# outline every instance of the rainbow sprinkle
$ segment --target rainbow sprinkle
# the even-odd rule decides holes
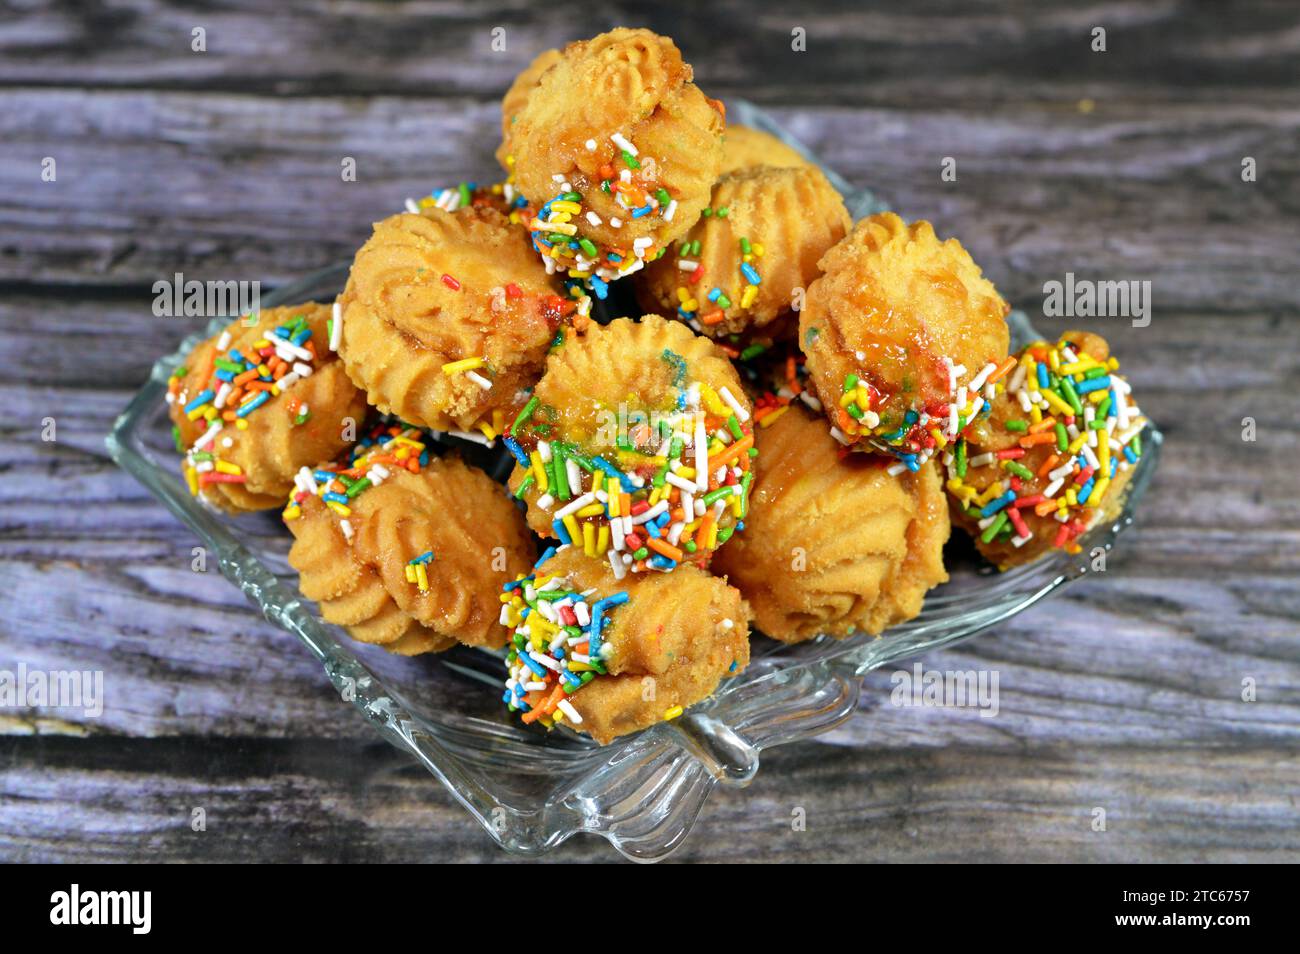
[[[411,560],[405,565],[405,577],[408,583],[415,584],[421,593],[428,592],[429,586],[427,568],[434,558],[434,553],[430,550]]]
[[[449,213],[462,208],[485,206],[495,208],[507,215],[513,224],[521,224],[531,216],[527,201],[517,194],[511,181],[483,186],[472,182],[462,182],[455,186],[435,190],[420,198],[406,198],[404,210],[415,215],[429,208],[438,208]]]
[[[551,515],[553,536],[595,558],[605,557],[618,580],[627,572],[670,571],[684,561],[706,564],[713,551],[744,527],[753,475],[753,423],[750,413],[725,386],[716,391],[702,382],[685,382],[685,361],[667,349],[661,357],[676,370],[676,404],[667,412],[655,412],[620,432],[613,458],[588,453],[574,443],[550,439],[551,428],[535,397],[525,406],[504,442],[526,474],[516,491],[517,498],[534,488],[538,495],[534,505]]]
[[[620,133],[611,135],[608,157],[598,168],[599,190],[611,196],[623,214],[605,220],[584,202],[584,195],[573,187],[565,176],[554,176],[558,192],[526,222],[534,245],[550,274],[560,274],[583,315],[589,314],[592,295],[601,300],[607,296],[609,283],[636,272],[665,253],[665,247],[657,247],[653,238],[646,236],[633,239],[629,245],[600,245],[582,231],[584,225],[622,229],[627,221],[656,215],[664,223],[672,223],[679,203],[659,181],[655,159],[642,157],[635,145]],[[513,183],[514,156],[506,157],[510,174],[506,183]],[[587,142],[588,151],[595,151],[600,146],[594,139]]]
[[[217,483],[245,483],[247,478],[239,466],[222,458],[220,449],[233,446],[229,436],[216,441],[227,425],[246,431],[249,416],[314,372],[317,356],[311,330],[304,315],[299,313],[253,342],[245,351],[231,347],[232,334],[228,329],[221,334],[208,367],[194,376],[199,383],[196,390],[185,389],[191,371],[184,367],[178,368],[168,381],[167,403],[184,402],[183,410],[188,421],[203,421],[209,426],[188,449],[183,448],[178,427],[173,432],[174,441],[185,454],[183,470],[191,494],[197,496],[203,487]],[[296,427],[310,420],[309,406],[294,396],[284,404]]]
[[[513,631],[506,663],[509,672],[502,699],[512,712],[522,710],[524,723],[539,721],[548,728],[564,721],[580,726],[583,719],[567,698],[596,677],[607,674],[604,662],[610,646],[601,639],[615,609],[629,600],[628,593],[621,591],[591,602],[592,591],[576,592],[567,576],[545,574],[541,567],[557,551],[550,547],[537,563],[532,574],[503,585],[501,623]]]
[[[1131,398],[1130,385],[1117,373],[1118,361],[1112,357],[1103,362],[1061,340],[1055,347],[1039,341],[1008,360],[1014,369],[1004,390],[1026,416],[1007,420],[1003,426],[1016,442],[1008,449],[971,456],[964,437],[944,456],[948,489],[968,516],[977,521],[983,544],[1008,540],[1018,549],[1034,536],[1021,511],[1030,508],[1039,518],[1052,518],[1059,524],[1050,546],[1078,553],[1077,540],[1102,518],[1101,505],[1117,473],[1136,464],[1142,455],[1141,434],[1147,422]],[[1002,472],[982,490],[966,481],[972,470],[994,468]],[[1026,454],[1041,446],[1051,452],[1034,470],[1025,465]]]
[[[294,477],[295,489],[282,513],[283,519],[289,521],[300,518],[303,501],[316,496],[340,518],[340,526],[349,544],[353,535],[349,519],[355,499],[369,488],[380,485],[396,471],[404,470],[417,474],[428,464],[430,436],[427,432],[390,417],[380,417],[350,449],[343,460],[315,468],[303,467]],[[427,580],[420,590],[427,589]]]
[[[842,383],[838,404],[833,413],[832,437],[849,448],[863,441],[872,449],[897,458],[888,471],[894,475],[906,470],[916,472],[937,453],[962,437],[979,417],[987,416],[999,382],[1015,365],[1014,359],[988,363],[963,386],[957,382],[968,370],[945,355],[943,359],[948,381],[947,396],[921,409],[912,408],[905,412],[902,421],[883,419],[880,412],[887,397],[863,375],[848,373]]]
[[[753,242],[746,236],[739,240],[740,262],[738,268],[740,283],[732,286],[729,294],[718,286],[714,286],[701,296],[698,292],[705,275],[705,269],[700,260],[701,240],[688,238],[679,243],[677,268],[686,274],[683,284],[677,287],[678,315],[699,333],[706,327],[719,324],[726,320],[728,309],[738,308],[741,312],[750,309],[756,300],[762,280],[755,262],[764,255],[763,243]],[[704,216],[714,215],[725,218],[726,209],[705,209]]]

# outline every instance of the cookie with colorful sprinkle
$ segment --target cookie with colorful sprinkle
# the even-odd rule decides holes
[[[942,553],[950,531],[947,501],[937,467],[931,461],[914,472],[891,473],[888,457],[849,453],[828,435],[823,419],[800,402],[770,394],[755,403],[756,479],[745,532],[718,554],[711,568],[739,589],[753,609],[755,626],[766,635],[787,642],[798,642],[824,634],[842,638],[856,632],[875,634],[918,615],[926,592],[947,580]]]
[[[374,424],[342,461],[302,470],[283,516],[294,538],[288,561],[300,574],[299,588],[305,597],[318,601],[323,619],[344,626],[353,638],[404,656],[443,650],[457,643],[498,647],[505,641],[495,621],[499,610],[491,594],[531,566],[537,552],[520,513],[501,486],[484,473],[453,456],[432,458],[426,432],[388,419]]]
[[[685,562],[706,565],[713,552],[742,529],[752,482],[753,439],[750,402],[730,361],[715,344],[679,323],[648,314],[638,322],[621,318],[567,341],[548,358],[547,369],[531,398],[511,426],[505,442],[517,461],[509,483],[516,497],[527,502],[529,523],[539,534],[556,539],[609,564],[618,578],[629,572],[668,571]]]
[[[509,637],[504,702],[527,723],[565,724],[605,745],[617,737],[678,717],[685,709],[711,696],[722,680],[740,673],[749,662],[748,610],[739,592],[717,577],[688,565],[673,573],[617,578],[609,566],[590,559],[573,546],[545,553],[532,572],[504,586],[500,620]]]
[[[708,99],[692,81],[692,71],[673,41],[643,29],[620,28],[589,40],[569,44],[556,62],[544,71],[513,122],[507,161],[508,181],[539,209],[530,226],[535,247],[550,267],[567,275],[603,299],[609,281],[634,273],[687,231],[701,215],[720,169],[725,121],[721,103]]]
[[[1085,331],[1067,331],[1055,345],[1039,340],[1016,354],[1014,370],[997,385],[989,414],[944,456],[953,520],[974,536],[978,550],[1001,570],[1026,563],[1055,548],[1078,553],[1080,538],[1096,525],[1117,515],[1129,480],[1142,454],[1141,435],[1147,424],[1104,338]]]
[[[806,356],[810,387],[826,409],[835,439],[855,449],[890,454],[913,470],[957,438],[984,410],[986,388],[1010,370],[1009,333],[1005,320],[1009,307],[956,238],[941,242],[928,222],[908,224],[891,212],[865,218],[821,259],[822,276],[809,286],[805,306],[800,315],[800,345]]]
[[[852,223],[841,197],[816,167],[778,168],[759,165],[723,176],[713,187],[710,204],[694,227],[667,253],[634,278],[641,303],[659,313],[680,318],[697,331],[715,339],[756,332],[779,333],[778,324],[797,325],[796,299],[821,274],[817,264],[824,254],[847,234]]]
[[[339,351],[350,378],[368,393],[370,404],[412,423],[442,431],[474,432],[479,439],[495,436],[517,409],[520,392],[535,384],[561,320],[575,312],[574,304],[557,294],[557,288],[528,247],[525,233],[492,208],[471,205],[449,212],[433,207],[379,221],[370,240],[359,250],[335,310]]]
[[[363,421],[366,411],[364,396],[350,381],[329,342],[330,306],[310,302],[260,311],[258,315],[237,319],[221,332],[195,346],[169,380],[167,398],[176,448],[184,456],[183,469],[191,494],[224,510],[234,512],[269,509],[281,505],[299,468],[336,455],[347,446],[346,427]]]

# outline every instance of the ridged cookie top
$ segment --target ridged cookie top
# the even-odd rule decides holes
[[[512,140],[515,120],[540,82],[541,76],[562,57],[558,49],[548,49],[539,54],[523,71],[518,74],[502,99],[502,142],[496,153],[497,159],[503,166],[507,166],[507,157],[513,154]]]
[[[579,259],[608,280],[627,272],[688,230],[704,208],[720,165],[724,122],[720,108],[693,84],[691,70],[672,41],[646,30],[617,29],[593,39],[568,45],[559,61],[546,70],[513,123],[511,168],[515,185],[541,213],[539,219],[576,228],[568,237],[578,248],[545,237],[565,229],[538,230],[543,254]],[[577,208],[568,219],[549,215],[551,202],[563,196]]]
[[[549,358],[546,372],[506,443],[518,461],[510,480],[511,489],[528,504],[528,522],[538,533],[580,547],[590,557],[608,562],[619,573],[670,570],[684,562],[706,565],[713,552],[739,530],[753,480],[751,406],[732,365],[717,345],[676,322],[646,315],[639,323],[622,318],[567,342]]]
[[[535,390],[542,407],[547,409],[542,416],[556,424],[555,435],[558,439],[574,441],[595,452],[616,451],[608,425],[621,407],[627,412],[673,411],[688,384],[699,381],[717,392],[723,388],[745,402],[737,372],[725,354],[714,343],[678,323],[649,314],[638,321],[625,318],[591,328],[584,336],[574,337],[548,357],[545,373]]]
[[[842,199],[819,170],[813,167],[781,168],[758,166],[724,175],[714,187],[706,213],[674,248],[637,277],[638,291],[664,314],[676,314],[704,334],[715,338],[764,328],[773,322],[793,316],[793,302],[820,274],[818,263],[822,256],[846,235],[852,225]]]
[[[885,458],[842,454],[821,420],[797,405],[782,410],[760,403],[756,486],[745,533],[719,554],[712,568],[740,590],[753,608],[756,626],[772,638],[794,643],[826,633],[840,638],[858,630],[874,634],[919,614],[925,592],[947,579],[941,554],[949,533],[949,519],[937,469],[929,463],[915,473],[889,474]],[[768,414],[778,414],[767,427],[762,423]]]
[[[451,213],[433,207],[418,214],[399,214],[377,224],[371,238],[357,254],[340,303],[344,317],[340,349],[350,377],[368,392],[371,403],[412,423],[442,430],[467,430],[501,416],[516,403],[518,392],[534,384],[562,314],[572,307],[559,297],[543,266],[529,250],[525,235],[493,209],[467,208]]]
[[[303,594],[321,601],[324,618],[353,628],[357,638],[385,644],[413,633],[391,610],[391,606],[442,641],[453,640],[472,645],[500,645],[502,633],[495,624],[500,605],[492,593],[531,565],[535,551],[520,514],[500,485],[456,457],[428,459],[416,472],[391,459],[378,473],[371,468],[361,477],[353,465],[330,474],[318,473],[319,493],[299,493],[286,512],[286,523],[297,539],[289,561],[300,573]],[[350,473],[368,485],[352,497],[342,480]],[[378,445],[366,455],[393,456],[394,447]],[[333,506],[340,495],[349,501],[340,510]],[[378,620],[392,620],[381,629]]]

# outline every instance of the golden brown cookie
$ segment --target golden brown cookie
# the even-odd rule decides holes
[[[724,134],[722,163],[719,175],[724,176],[733,172],[758,166],[785,168],[812,167],[810,163],[796,150],[770,134],[760,130],[734,123],[728,123]]]
[[[541,372],[547,351],[561,318],[573,310],[572,304],[561,299],[542,265],[530,251],[522,231],[491,208],[471,207],[449,213],[437,208],[390,217],[376,225],[372,236],[357,254],[339,304],[343,318],[340,352],[351,379],[369,394],[370,403],[409,422],[439,430],[499,429],[507,414],[517,407],[519,392],[532,386]]]
[[[1009,307],[956,239],[940,242],[927,221],[909,225],[892,213],[881,213],[860,221],[850,234],[823,256],[820,266],[824,274],[811,284],[800,320],[800,345],[806,356],[811,388],[824,406],[838,440],[857,449],[879,451],[916,465],[956,437],[979,411],[981,383],[1008,359],[1009,333],[1005,320]]]
[[[539,210],[532,226],[538,250],[561,266],[607,282],[635,271],[693,226],[707,202],[721,162],[724,121],[720,104],[710,100],[692,83],[692,72],[671,40],[646,30],[620,28],[589,40],[568,45],[559,60],[544,71],[513,122],[507,166],[514,186]]]
[[[828,434],[823,420],[799,404],[785,405],[769,399],[758,404],[756,480],[745,532],[719,553],[712,568],[740,590],[753,609],[755,624],[762,633],[786,642],[798,642],[823,634],[841,638],[857,630],[874,634],[918,615],[926,592],[948,579],[941,555],[950,530],[946,501],[936,466],[927,463],[916,473],[889,474],[887,457],[846,453]]]
[[[497,647],[505,641],[496,621],[499,609],[494,593],[532,565],[536,550],[517,509],[497,482],[455,457],[429,458],[422,431],[392,423],[373,429],[344,462],[305,472],[283,516],[295,539],[288,561],[300,574],[299,588],[305,597],[318,601],[323,619],[344,626],[352,637],[404,656],[442,650],[456,643]]]
[[[818,262],[848,231],[852,223],[840,196],[816,167],[778,168],[759,166],[724,175],[713,188],[711,200],[697,224],[666,254],[635,277],[641,301],[663,315],[679,315],[697,331],[715,338],[762,330],[776,322],[795,323],[794,302],[819,275]]]
[[[231,513],[282,506],[299,468],[336,455],[348,444],[345,426],[350,419],[354,428],[365,418],[365,396],[352,384],[329,344],[329,306],[312,302],[263,310],[252,324],[240,317],[222,332],[198,344],[170,379],[167,398],[177,450],[186,455],[183,468],[191,493]]]
[[[547,49],[541,53],[521,72],[517,76],[502,99],[502,142],[496,152],[496,157],[503,167],[508,167],[508,159],[513,153],[512,136],[516,119],[537,87],[543,74],[561,59],[561,52],[556,49]]]
[[[512,710],[523,710],[523,720],[551,726],[560,721],[606,745],[615,738],[675,717],[713,693],[722,679],[741,672],[749,660],[747,608],[737,589],[690,565],[673,572],[617,579],[609,568],[568,547],[542,560],[534,571],[508,587],[501,620],[512,635],[505,697]]]
[[[954,522],[972,534],[981,553],[1001,570],[1027,562],[1054,548],[1078,553],[1080,537],[1093,527],[1118,515],[1125,489],[1142,452],[1141,434],[1147,424],[1104,339],[1086,331],[1067,331],[1054,346],[1040,340],[1019,352],[1012,372],[995,382],[989,409],[944,458]]]
[[[510,489],[528,504],[528,522],[539,534],[568,542],[621,573],[671,569],[683,561],[706,565],[712,553],[732,536],[745,513],[751,481],[752,433],[750,403],[730,362],[711,340],[694,334],[681,323],[647,315],[638,322],[622,318],[571,339],[549,357],[546,372],[509,436],[508,445],[518,462],[510,479]]]

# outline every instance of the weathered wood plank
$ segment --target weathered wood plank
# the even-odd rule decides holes
[[[1217,567],[1192,580],[1142,572],[1142,561],[1159,562],[1168,545],[1153,548],[1147,531],[1139,548],[1104,580],[1085,584],[982,636],[968,647],[926,657],[924,666],[940,670],[997,670],[1000,696],[997,718],[986,719],[969,710],[902,709],[890,704],[890,673],[869,676],[863,695],[864,715],[834,736],[843,743],[901,747],[925,744],[1013,744],[1026,740],[1064,742],[1076,736],[1111,745],[1300,738],[1300,689],[1294,678],[1300,655],[1295,639],[1294,568],[1273,579]],[[31,711],[7,712],[0,733],[118,733],[143,736],[205,734],[332,738],[358,734],[362,724],[331,690],[319,668],[292,636],[260,620],[218,575],[191,573],[189,544],[180,540],[172,553],[145,564],[115,547],[116,567],[106,568],[93,559],[33,565],[2,560],[7,582],[0,613],[16,621],[25,606],[41,623],[17,627],[4,640],[3,668],[104,670],[106,711],[99,718],[68,710],[47,710],[44,724]],[[447,705],[482,711],[490,694],[443,671],[439,662],[403,663],[404,681],[423,680]],[[1258,702],[1244,703],[1240,697],[1246,677],[1257,684]]]
[[[719,790],[675,861],[955,861],[1222,862],[1300,860],[1292,794],[1300,783],[1300,764],[1293,746],[1184,749],[1115,749],[1078,744],[999,752],[973,747],[901,751],[838,748],[812,743],[772,751],[759,778],[746,790]],[[510,860],[429,777],[377,742],[266,742],[236,739],[96,742],[50,739],[8,739],[0,743],[6,770],[0,777],[0,856],[23,861],[207,861],[498,862]],[[575,838],[547,857],[558,861],[608,861],[613,852],[596,838]],[[207,830],[194,833],[189,825],[194,808],[205,809]],[[1105,809],[1106,831],[1093,831],[1094,810]],[[806,817],[806,830],[792,830],[796,809]]]
[[[541,12],[522,4],[297,2],[268,20],[263,5],[236,0],[200,18],[171,0],[139,0],[128,7],[64,2],[6,10],[0,30],[0,474],[0,666],[103,669],[108,707],[98,720],[65,711],[0,713],[0,858],[28,860],[504,860],[432,779],[372,735],[291,637],[260,619],[221,577],[189,570],[194,536],[104,456],[102,435],[153,362],[196,325],[150,315],[151,282],[172,275],[281,282],[350,256],[372,222],[433,185],[491,174],[498,95],[535,51],[625,21],[675,34],[711,94],[765,102],[837,170],[964,242],[1011,300],[1036,311],[1044,282],[1064,275],[1153,281],[1152,326],[1098,321],[1168,440],[1158,481],[1105,578],[1083,583],[972,642],[925,658],[926,668],[997,671],[1000,713],[892,706],[888,671],[868,676],[859,715],[817,743],[773,751],[752,788],[718,793],[681,860],[869,860],[1300,861],[1294,801],[1300,728],[1300,498],[1294,463],[1300,444],[1293,225],[1300,206],[1300,111],[1295,104],[1300,18],[1293,4],[1263,0],[1224,7],[1161,2],[977,6],[951,1],[877,9],[846,1],[767,13],[735,0],[643,11],[562,1]],[[481,703],[479,687],[435,675],[429,679],[455,706]],[[559,858],[604,860],[609,849],[592,839],[569,842]],[[208,28],[209,53],[189,52],[190,28]],[[209,809],[209,832],[189,831],[191,807]],[[789,52],[791,27],[808,29],[808,53]],[[1106,26],[1109,52],[1090,53],[1089,32]],[[40,182],[40,160],[57,157],[58,182]],[[358,182],[341,181],[341,157],[357,158]],[[506,53],[487,47],[495,25],[507,27]],[[1242,157],[1257,159],[1258,182],[1240,180]],[[957,159],[957,182],[939,179],[942,157]],[[789,830],[794,807],[808,811],[808,832]],[[1091,831],[1093,807],[1107,809],[1108,832]],[[1258,420],[1258,441],[1241,441],[1244,416]],[[56,418],[58,442],[39,439],[44,417]],[[1244,678],[1256,680],[1258,701],[1240,701]],[[1081,322],[1038,320],[1045,332]]]
[[[347,99],[271,99],[174,93],[19,90],[7,94],[14,108],[0,112],[0,136],[7,144],[0,183],[0,282],[150,286],[180,270],[190,277],[282,282],[349,257],[368,235],[370,223],[400,209],[404,197],[460,180],[494,178],[495,106],[461,100]],[[1150,279],[1155,310],[1241,311],[1300,307],[1289,254],[1294,236],[1281,210],[1300,207],[1300,108],[1201,104],[1163,108],[1107,106],[1088,116],[1050,106],[1016,106],[961,113],[939,103],[903,115],[891,110],[782,109],[777,114],[850,181],[871,186],[910,217],[931,217],[943,235],[958,235],[1008,296],[1029,308],[1041,302],[1043,283],[1073,271],[1081,277]],[[58,181],[41,182],[41,160],[50,155],[57,161]],[[1257,160],[1259,181],[1241,182],[1242,157]],[[940,181],[943,157],[957,160],[957,182]],[[342,181],[342,158],[356,159],[357,182]]]
[[[968,107],[1022,99],[1071,103],[1078,97],[1208,101],[1248,90],[1251,101],[1286,101],[1299,45],[1295,8],[1282,0],[1255,0],[1226,7],[1180,2],[1046,4],[1027,1],[985,6],[958,2],[870,6],[846,0],[764,11],[743,0],[688,4],[590,6],[575,0],[548,3],[543,10],[517,0],[489,5],[431,2],[337,4],[319,0],[278,7],[272,17],[263,3],[241,0],[200,12],[174,0],[139,0],[128,7],[66,1],[14,10],[0,26],[0,83],[169,89],[284,95],[498,96],[536,52],[619,25],[646,26],[675,37],[704,87],[715,95],[743,95],[770,102],[870,105],[944,102]],[[1107,29],[1107,52],[1093,53],[1091,31],[1099,25]],[[193,28],[206,29],[207,53],[192,52]],[[792,51],[792,29],[806,30],[806,53]],[[506,50],[492,50],[494,28],[505,28]]]

